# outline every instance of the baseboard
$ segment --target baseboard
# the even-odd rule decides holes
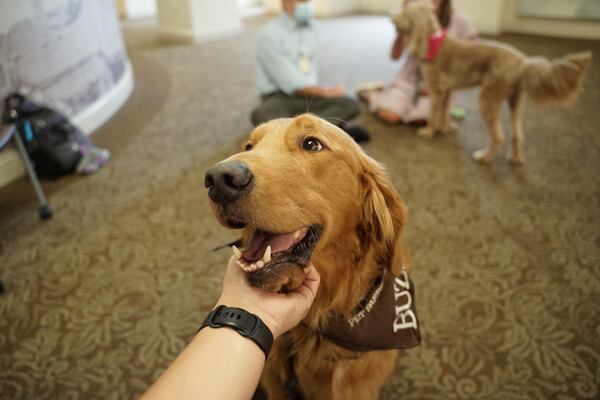
[[[134,79],[131,65],[128,61],[124,75],[118,83],[106,94],[83,111],[71,118],[72,123],[78,127],[84,132],[89,135],[109,119],[121,108],[132,92],[134,85]],[[18,153],[15,149],[9,148],[0,152],[0,188],[21,177],[26,173],[25,166]]]
[[[169,40],[174,40],[193,41],[196,43],[201,43],[224,39],[238,34],[242,32],[242,25],[240,24],[239,26],[231,27],[216,31],[212,31],[209,33],[205,32],[201,33],[195,33],[189,30],[168,27],[159,27],[159,35],[163,38]]]
[[[186,29],[182,29],[169,27],[159,26],[159,37],[169,40],[173,40],[178,41],[176,40],[193,41],[194,39],[194,35],[192,31]]]

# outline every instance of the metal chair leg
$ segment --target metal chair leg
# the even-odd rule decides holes
[[[53,210],[48,203],[48,202],[41,186],[34,168],[28,155],[21,137],[18,132],[14,132],[13,139],[14,140],[25,164],[29,177],[34,188],[40,205],[39,212],[40,219],[45,220],[51,218],[53,214]]]

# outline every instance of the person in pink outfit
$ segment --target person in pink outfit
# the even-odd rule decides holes
[[[390,124],[403,123],[425,124],[429,115],[431,104],[419,72],[419,61],[410,55],[403,47],[403,36],[398,34],[391,49],[391,59],[396,60],[400,59],[401,68],[395,79],[387,86],[377,89],[359,91],[359,96],[367,102],[370,111],[382,120]],[[459,39],[474,40],[479,36],[476,28],[465,15],[453,9],[451,5],[451,0],[433,0],[438,11],[438,18],[443,28],[447,30],[448,35]],[[405,0],[405,5],[411,1]]]

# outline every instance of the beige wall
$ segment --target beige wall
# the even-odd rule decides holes
[[[276,14],[274,13],[279,13],[281,10],[281,0],[263,0],[263,4],[267,13]]]
[[[517,0],[454,0],[455,7],[468,15],[481,32],[487,34],[498,34],[502,32],[516,32],[540,35],[579,38],[600,39],[600,22],[537,18],[522,18],[516,16],[516,8]],[[403,0],[312,0],[315,7],[316,15],[323,17],[328,17],[355,12],[378,13],[387,13],[401,4]],[[281,0],[264,0],[267,12],[279,12]]]
[[[122,19],[126,19],[127,17],[127,12],[126,7],[125,0],[115,0],[115,4],[117,12],[118,17]]]
[[[159,32],[163,37],[185,39],[192,39],[199,42],[219,39],[237,34],[241,31],[242,27],[240,19],[236,0],[157,0],[159,25]]]
[[[330,17],[352,13],[357,11],[362,0],[310,0],[314,7],[315,15],[318,17]],[[281,10],[281,0],[263,0],[263,4],[267,13],[279,13]]]
[[[116,7],[119,18],[124,19],[129,19],[148,18],[155,17],[157,13],[157,7],[156,0],[115,0]]]
[[[189,0],[171,0],[167,1],[163,0],[158,0],[157,3],[159,23],[159,30],[161,35],[170,36],[178,36],[192,38],[194,37],[192,19],[189,9]]]
[[[499,34],[502,30],[502,16],[505,4],[504,5],[505,0],[454,0],[453,3],[456,8],[468,16],[473,22],[481,33],[490,34]]]
[[[503,32],[514,32],[548,36],[595,39],[600,39],[600,21],[581,21],[561,19],[533,18],[523,18],[516,15],[517,4],[518,0],[454,0],[455,7],[468,15],[482,33],[491,34],[497,34]],[[388,0],[390,4],[394,0]]]
[[[385,14],[389,13],[393,9],[400,7],[404,0],[359,0],[359,6],[361,12],[372,13],[381,13]]]
[[[327,17],[348,14],[356,12],[359,5],[360,0],[312,0],[313,6],[314,4],[315,15],[319,17]]]

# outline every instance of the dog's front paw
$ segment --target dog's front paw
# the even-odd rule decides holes
[[[472,156],[474,160],[478,162],[487,163],[491,162],[493,155],[486,149],[481,149],[472,153]]]
[[[434,136],[435,132],[430,126],[426,126],[421,128],[420,127],[417,131],[417,134],[422,137],[431,138]]]

